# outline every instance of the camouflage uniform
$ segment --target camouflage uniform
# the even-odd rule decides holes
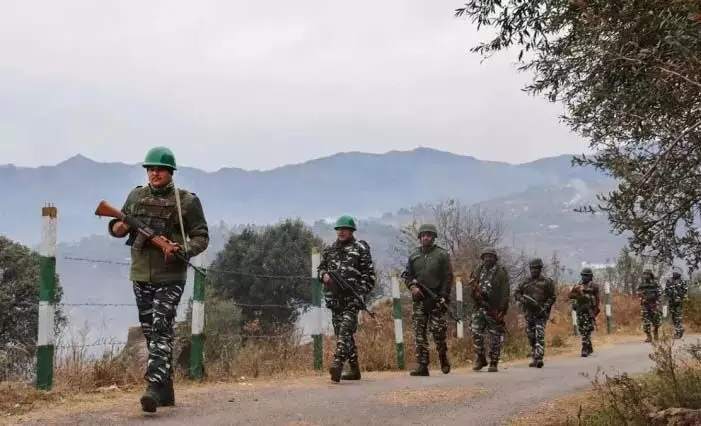
[[[490,336],[489,365],[489,372],[496,372],[500,356],[503,336],[505,329],[503,318],[508,310],[509,304],[509,280],[508,273],[499,263],[488,268],[483,262],[471,275],[470,280],[472,290],[473,310],[471,321],[471,327],[473,343],[476,359],[473,369],[477,371],[487,365],[484,346],[485,342],[484,333],[488,332]],[[496,251],[492,248],[487,248],[481,253],[482,260],[487,253],[496,256]],[[478,298],[477,288],[483,296]]]
[[[673,321],[675,330],[674,338],[681,338],[684,332],[683,321],[683,303],[688,291],[688,284],[681,278],[681,274],[675,272],[672,278],[667,280],[666,283],[664,292],[668,302],[669,311]]]
[[[545,340],[545,328],[550,315],[550,311],[556,300],[555,286],[553,280],[541,274],[543,263],[541,259],[533,259],[529,265],[532,272],[537,270],[537,277],[532,276],[520,283],[515,291],[515,300],[519,302],[523,308],[526,324],[526,332],[533,355],[533,359],[529,366],[541,368],[543,363]]]
[[[130,274],[141,326],[149,352],[145,378],[149,386],[145,395],[153,399],[157,405],[174,405],[172,356],[174,333],[173,327],[177,309],[186,282],[187,264],[180,260],[166,261],[164,253],[150,243],[134,229],[130,229],[126,244],[131,247],[131,263]],[[178,188],[180,199],[184,231],[188,238],[187,251],[181,234],[180,221],[176,206],[175,187],[172,181],[163,187],[138,186],[130,192],[122,208],[123,213],[141,220],[156,233],[180,245],[181,251],[189,257],[195,256],[204,251],[209,243],[208,227],[200,201],[195,194]],[[113,232],[114,218],[108,225],[109,234],[118,238]],[[147,157],[146,167],[150,164]]]
[[[595,322],[600,310],[600,287],[592,281],[593,271],[589,268],[584,268],[581,273],[582,280],[578,285],[573,287],[568,295],[569,299],[573,299],[574,303],[574,309],[576,312],[578,329],[581,336],[582,343],[581,356],[586,357],[593,352],[593,345],[591,339],[591,334],[595,327]]]
[[[429,359],[427,331],[428,326],[434,339],[441,363],[441,369],[446,374],[450,371],[450,367],[447,356],[447,331],[446,308],[436,300],[432,300],[425,294],[421,296],[412,296],[412,320],[416,349],[417,368],[410,373],[414,376],[429,376],[428,369]],[[408,279],[404,282],[409,290],[416,286],[414,280],[431,290],[439,297],[444,299],[448,303],[450,299],[453,277],[452,265],[449,253],[444,249],[434,244],[427,247],[419,247],[410,255],[408,260],[405,275]],[[437,234],[434,226],[424,225],[419,230],[419,235],[425,232],[430,232],[434,234],[434,239]]]
[[[376,279],[373,262],[369,246],[365,242],[357,241],[352,237],[347,242],[336,241],[322,252],[321,260],[317,270],[318,278],[323,281],[324,275],[329,271],[337,271],[346,282],[352,286],[363,299],[374,287]],[[337,381],[336,370],[339,375],[344,362],[348,361],[354,376],[360,378],[357,349],[354,338],[358,323],[358,313],[362,306],[352,295],[340,293],[336,287],[326,286],[324,291],[326,307],[332,311],[332,322],[337,341],[331,374],[333,381]]]
[[[654,339],[658,340],[658,330],[660,323],[661,313],[659,307],[659,301],[661,293],[661,289],[651,270],[644,270],[642,283],[638,287],[637,292],[640,297],[641,303],[641,313],[643,325],[643,330],[647,337],[645,342],[651,342],[652,338],[650,334],[650,329],[651,323],[654,328]]]

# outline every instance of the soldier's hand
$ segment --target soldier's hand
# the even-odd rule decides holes
[[[112,227],[112,230],[115,235],[119,237],[122,237],[126,236],[129,231],[129,227],[125,222],[121,221],[116,221]]]
[[[414,286],[411,288],[411,292],[414,297],[422,297],[423,295],[421,291],[418,286]]]
[[[329,274],[327,273],[325,273],[322,278],[323,282],[328,286],[329,285],[332,283],[332,280]]]

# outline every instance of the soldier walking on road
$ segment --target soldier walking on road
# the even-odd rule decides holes
[[[545,329],[552,307],[556,300],[554,280],[542,275],[543,263],[542,259],[536,258],[529,261],[530,277],[519,284],[515,292],[515,300],[522,305],[526,323],[526,332],[533,355],[532,361],[528,366],[542,368],[544,364]]]
[[[155,412],[158,406],[175,406],[173,383],[172,357],[174,332],[173,328],[176,311],[184,289],[186,280],[187,264],[175,257],[175,252],[182,252],[188,259],[204,251],[209,243],[208,227],[200,200],[195,194],[175,187],[172,177],[177,165],[172,151],[164,147],[155,147],[147,153],[143,166],[147,170],[148,186],[138,186],[130,192],[122,208],[122,212],[141,220],[158,234],[175,243],[172,253],[166,253],[154,246],[141,234],[116,218],[109,222],[108,231],[111,236],[121,238],[129,235],[126,244],[131,247],[131,263],[130,276],[137,305],[139,318],[149,353],[145,377],[148,387],[140,399],[143,411]]]
[[[358,314],[361,307],[360,301],[356,300],[352,294],[345,294],[339,290],[328,272],[335,271],[362,297],[366,297],[375,286],[376,278],[374,267],[369,245],[365,242],[356,240],[353,234],[356,230],[355,220],[349,216],[342,216],[336,221],[337,240],[323,251],[318,269],[318,277],[325,286],[325,298],[326,306],[332,311],[332,322],[337,341],[333,362],[329,372],[333,383],[342,380],[361,380],[361,374],[358,361],[357,349],[354,338],[358,323]],[[341,376],[343,365],[348,360],[351,373]]]
[[[416,349],[417,367],[410,372],[410,376],[429,376],[428,366],[429,362],[427,331],[427,325],[430,329],[439,355],[441,370],[444,374],[450,373],[450,365],[447,353],[447,332],[446,309],[445,304],[449,303],[453,279],[453,272],[450,256],[448,252],[434,243],[437,237],[437,230],[434,225],[426,224],[419,228],[418,234],[421,244],[409,257],[405,275],[407,279],[405,283],[412,294],[413,308],[412,320]],[[432,300],[428,294],[423,294],[417,283],[419,283],[432,291],[438,296],[440,300]]]
[[[676,339],[680,339],[683,335],[684,331],[683,322],[683,303],[687,296],[688,290],[688,284],[682,278],[681,271],[678,267],[674,267],[672,278],[667,280],[666,283],[664,292],[667,299],[669,309],[674,325],[675,332],[674,337]]]
[[[643,325],[643,330],[647,336],[645,342],[651,342],[652,338],[650,332],[651,323],[654,328],[654,339],[658,340],[658,329],[660,325],[660,320],[661,314],[659,308],[659,301],[661,293],[661,289],[651,269],[644,269],[642,281],[637,289],[637,293],[641,301],[641,313]]]
[[[581,282],[572,288],[568,297],[574,300],[574,308],[576,312],[578,329],[581,336],[582,342],[581,356],[586,357],[594,352],[591,338],[591,334],[595,327],[596,318],[600,311],[600,288],[597,284],[593,282],[593,272],[591,268],[586,267],[581,270]]]
[[[472,336],[476,360],[472,370],[478,371],[488,364],[485,355],[484,336],[485,330],[490,334],[489,367],[488,372],[497,372],[502,343],[502,337],[505,332],[504,317],[508,311],[510,294],[508,273],[505,268],[497,263],[498,258],[495,248],[487,247],[481,253],[482,264],[472,273],[469,283],[471,289],[473,303],[472,324]]]

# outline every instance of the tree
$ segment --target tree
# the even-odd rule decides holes
[[[696,227],[701,215],[701,190],[697,184],[701,175],[701,109],[698,102],[701,92],[701,2],[697,0],[623,0],[615,1],[593,0],[471,0],[455,14],[497,31],[492,40],[473,47],[471,51],[487,56],[514,46],[518,49],[519,70],[534,72],[534,80],[525,89],[528,93],[542,95],[552,102],[561,102],[567,111],[562,120],[574,131],[587,138],[594,155],[574,157],[573,164],[593,167],[618,180],[618,187],[607,195],[599,195],[599,206],[586,206],[579,211],[604,211],[616,233],[632,232],[629,238],[631,249],[638,254],[647,254],[670,263],[675,257],[685,258],[690,267],[697,267],[701,259],[701,235]]]
[[[211,267],[207,285],[212,287],[216,296],[223,301],[234,300],[241,309],[242,332],[250,334],[268,334],[293,328],[301,313],[307,310],[311,302],[311,260],[310,256],[312,247],[322,247],[323,241],[312,233],[301,221],[287,220],[281,223],[258,230],[248,226],[239,234],[232,234],[224,248],[217,256]]]
[[[432,223],[436,226],[438,232],[437,243],[450,253],[455,274],[465,277],[479,265],[479,256],[482,249],[488,246],[496,247],[502,238],[505,228],[503,220],[498,214],[475,207],[468,207],[463,205],[458,201],[452,199],[439,203],[429,205],[424,214],[417,209],[413,211],[414,220],[401,229],[398,244],[395,248],[404,263],[409,255],[418,245],[418,230],[423,222]]]
[[[40,256],[23,245],[14,242],[0,235],[0,380],[5,380],[11,375],[24,375],[32,372],[35,360],[34,355],[37,343],[40,272]],[[66,323],[66,319],[61,309],[57,306],[54,326],[57,334]],[[63,295],[63,290],[59,281],[58,275],[56,275],[56,289],[53,302],[59,305]]]

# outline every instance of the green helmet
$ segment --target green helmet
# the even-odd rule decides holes
[[[418,236],[426,232],[430,232],[434,234],[434,236],[437,236],[438,232],[436,226],[431,224],[422,224],[419,229],[418,232]]]
[[[483,259],[485,255],[489,254],[493,255],[498,258],[498,256],[496,250],[492,247],[487,247],[483,249],[481,253],[480,258]]]
[[[355,220],[350,216],[345,215],[340,217],[337,219],[334,229],[336,230],[344,228],[355,230],[357,229],[356,226]]]
[[[166,167],[175,170],[177,169],[176,164],[175,157],[173,153],[169,148],[165,147],[154,147],[148,151],[143,162],[142,166],[146,168],[147,167],[155,166]]]
[[[542,268],[543,266],[543,262],[541,258],[533,258],[529,263],[529,268]]]
[[[582,276],[593,276],[593,272],[591,268],[590,267],[587,267],[583,268],[580,274]]]

